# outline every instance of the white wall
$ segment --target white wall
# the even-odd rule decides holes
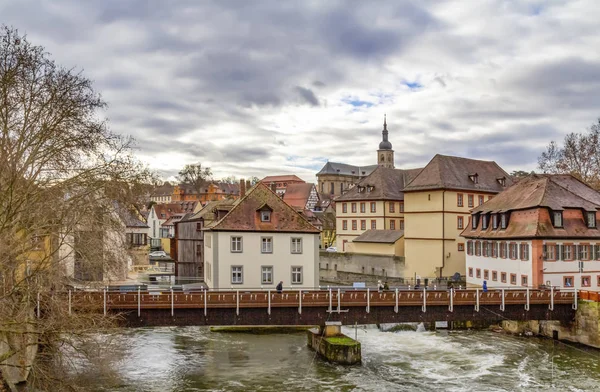
[[[279,281],[283,281],[284,287],[288,290],[292,285],[296,288],[318,286],[318,252],[319,238],[318,234],[272,233],[244,232],[212,232],[212,239],[210,248],[205,237],[205,260],[210,266],[206,265],[205,269],[209,268],[211,276],[205,277],[205,282],[210,288],[233,289],[262,287],[274,289]],[[273,266],[273,283],[268,286],[261,283],[261,266]],[[243,284],[231,284],[231,266],[243,266]],[[303,280],[301,284],[291,284],[291,266],[303,266]],[[241,236],[243,240],[243,249],[241,253],[231,253],[231,240],[232,236]],[[261,253],[261,237],[273,237],[273,253]],[[302,238],[302,254],[291,254],[291,238]]]
[[[600,276],[600,261],[584,261],[581,276],[590,276],[590,287],[582,287],[579,270],[579,263],[576,259],[575,261],[543,261],[544,275],[544,283],[549,281],[552,286],[564,287],[564,276],[572,276],[574,284],[572,287],[596,291],[600,290],[598,283],[598,276]],[[581,241],[547,241],[552,243],[561,245],[565,243],[573,245],[578,245],[581,243],[592,245],[600,244],[600,242],[596,242],[588,240]],[[542,242],[546,245],[546,241]]]
[[[521,284],[521,275],[528,275],[528,286],[533,287],[532,263],[531,260],[532,254],[531,241],[518,241],[517,244],[527,243],[529,250],[529,260],[525,261],[519,259],[515,260],[508,258],[476,256],[467,254],[467,249],[465,248],[466,259],[466,265],[467,285],[472,286],[482,286],[486,279],[488,288],[499,287],[515,287],[513,288],[523,287]],[[517,274],[517,282],[513,286],[510,281],[510,274]],[[492,271],[498,271],[497,281],[492,281]],[[507,273],[506,282],[501,282],[501,272]],[[481,270],[481,278],[476,278],[476,272],[478,268]],[[489,270],[489,279],[484,278],[484,270]],[[469,277],[469,268],[473,268],[473,277]],[[500,251],[500,244],[497,249]],[[465,240],[465,247],[467,243]]]

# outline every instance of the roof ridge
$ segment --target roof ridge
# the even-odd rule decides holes
[[[599,204],[584,197],[563,186],[557,182],[553,181],[551,181],[551,182],[567,192],[571,193],[573,195],[590,203],[600,207],[600,204]],[[566,175],[580,182],[584,185],[588,187],[590,186],[580,181],[574,176],[570,174]],[[550,179],[553,177],[546,177],[544,178]]]

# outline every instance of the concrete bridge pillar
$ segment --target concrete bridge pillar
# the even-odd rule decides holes
[[[357,341],[341,333],[341,322],[326,322],[326,325],[319,328],[313,328],[307,331],[308,342],[308,346],[330,362],[346,365],[352,365],[360,363],[362,359],[361,354],[361,344]]]

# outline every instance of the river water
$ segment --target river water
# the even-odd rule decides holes
[[[123,357],[115,366],[116,376],[110,380],[97,377],[85,381],[91,391],[153,392],[167,391],[401,391],[600,391],[600,351],[569,346],[548,339],[516,337],[486,331],[382,332],[374,327],[359,328],[356,332],[358,340],[362,343],[363,365],[347,367],[330,364],[315,356],[314,352],[306,347],[305,333],[289,334],[259,335],[211,332],[204,327],[170,327],[124,330],[126,346]],[[344,328],[344,334],[355,337],[355,328]]]

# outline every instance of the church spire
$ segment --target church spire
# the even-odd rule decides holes
[[[387,130],[386,115],[384,112],[384,130]]]

